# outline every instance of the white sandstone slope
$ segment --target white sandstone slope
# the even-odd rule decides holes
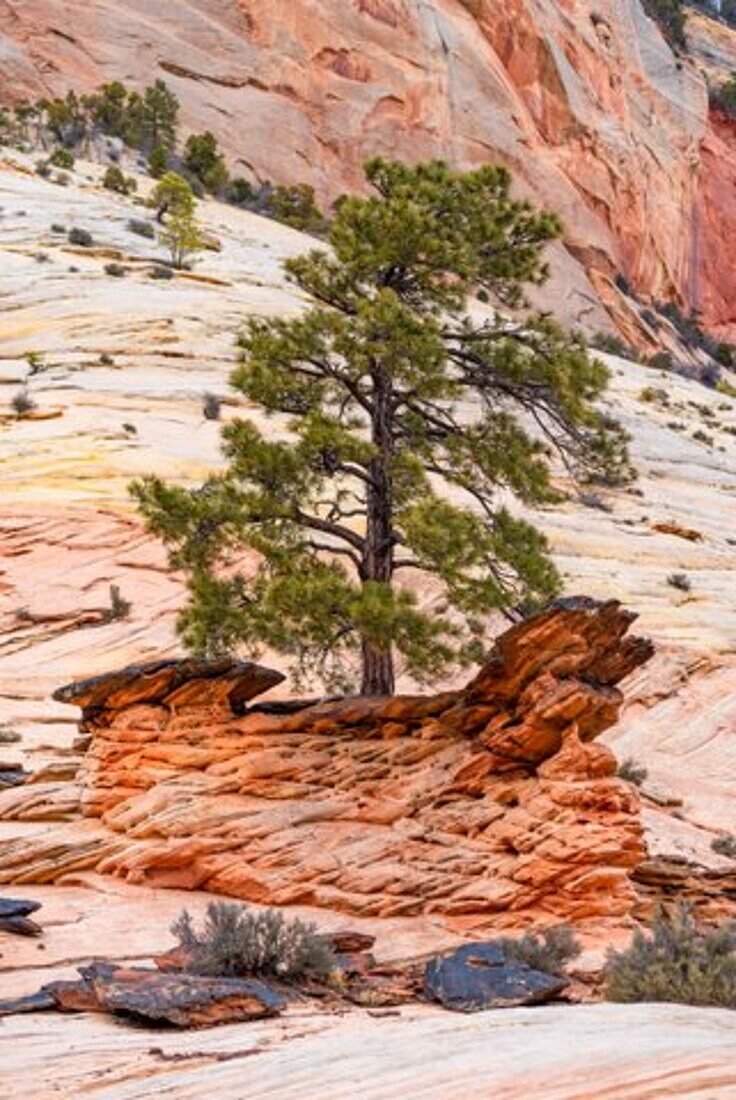
[[[281,261],[315,242],[282,226],[215,203],[201,205],[201,218],[222,243],[222,252],[203,254],[191,276],[153,282],[147,274],[160,246],[128,231],[128,218],[147,216],[144,208],[100,189],[99,169],[80,163],[66,188],[37,178],[27,157],[0,153],[0,721],[22,732],[23,741],[0,749],[3,760],[63,770],[75,732],[73,711],[50,701],[50,692],[63,682],[176,650],[174,619],[183,594],[178,580],[167,573],[164,552],[143,531],[125,489],[131,477],[150,471],[192,483],[218,463],[218,426],[201,414],[204,390],[224,396],[223,418],[249,413],[226,389],[238,325],[246,314],[296,311],[301,304],[280,273]],[[87,1096],[115,1100],[153,1096],[199,1097],[215,1091],[225,1099],[255,1096],[393,1099],[400,1094],[430,1100],[459,1092],[505,1098],[531,1094],[545,1100],[650,1100],[672,1096],[736,1098],[736,1024],[731,1014],[674,1008],[588,1006],[513,1012],[461,1020],[426,1009],[402,1010],[401,1019],[355,1014],[342,1021],[308,1013],[203,1035],[153,1037],[94,1019],[20,1018],[0,1023],[0,1066],[12,1066],[13,1096],[25,1100]],[[733,865],[710,851],[712,837],[736,827],[736,512],[736,402],[699,384],[612,358],[610,406],[629,429],[640,480],[633,489],[582,496],[536,517],[549,535],[569,592],[619,598],[642,614],[639,631],[653,635],[660,653],[628,686],[628,710],[610,739],[621,756],[632,755],[684,805],[645,810],[653,855],[678,854],[723,872]],[[159,949],[176,897],[158,901],[87,879],[68,888],[33,888],[49,911],[48,955],[36,954],[36,945],[0,944],[0,992],[25,992],[94,951],[139,958]],[[43,419],[16,419],[10,399],[26,382]],[[129,619],[105,623],[111,584],[133,605]],[[96,247],[76,250],[52,225],[91,230]],[[0,841],[46,825],[2,823]],[[113,279],[104,269],[114,256],[130,270],[124,279]],[[674,573],[687,574],[689,592],[667,583]],[[28,378],[30,352],[39,354],[42,368]],[[157,928],[141,935],[139,920],[144,911]],[[115,941],[101,946],[100,919]],[[85,936],[75,942],[69,919]]]

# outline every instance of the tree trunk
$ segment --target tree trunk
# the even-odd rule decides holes
[[[394,569],[393,516],[392,481],[390,465],[393,452],[392,397],[391,381],[380,367],[376,367],[373,375],[374,391],[374,407],[372,421],[372,441],[378,451],[368,470],[371,480],[367,490],[366,539],[361,571],[361,580],[391,585]],[[374,696],[393,694],[395,685],[392,647],[380,648],[364,638],[362,642],[362,694]]]
[[[361,694],[368,696],[380,696],[393,694],[395,687],[395,680],[392,653],[390,649],[379,649],[364,639],[362,643],[362,677]]]

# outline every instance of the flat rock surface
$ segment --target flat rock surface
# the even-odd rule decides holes
[[[24,1016],[4,1020],[0,1029],[0,1055],[5,1073],[13,1072],[13,1100],[146,1100],[154,1096],[181,1100],[265,1098],[276,1100],[355,1100],[393,1100],[404,1095],[414,1100],[441,1100],[460,1095],[508,1100],[670,1100],[673,1096],[695,1100],[732,1100],[736,1095],[736,1016],[726,1011],[663,1005],[601,1005],[504,1010],[464,1017],[430,1007],[402,1008],[400,1016],[356,1012],[340,1018],[300,1008],[275,1021],[256,1021],[200,1033],[176,1034],[135,1030],[96,1016],[54,1019],[53,1045],[36,1017]]]

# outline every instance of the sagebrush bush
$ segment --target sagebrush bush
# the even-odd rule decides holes
[[[116,165],[111,165],[107,169],[103,177],[102,184],[105,189],[127,196],[131,194],[137,190],[137,184],[134,178],[130,177],[126,177],[122,170]]]
[[[508,960],[522,962],[535,969],[554,975],[563,975],[568,963],[580,954],[581,948],[570,925],[561,925],[544,929],[540,932],[527,930],[520,938],[504,937],[498,938],[494,942],[502,948]]]
[[[220,419],[221,413],[221,398],[217,395],[207,391],[203,396],[202,403],[203,414],[206,419],[216,421]]]
[[[648,770],[645,766],[638,764],[632,757],[628,757],[618,765],[617,776],[637,786],[641,786],[648,776]]]
[[[656,918],[648,935],[637,929],[629,947],[620,952],[610,951],[604,973],[607,999],[618,1002],[662,1001],[704,1006],[736,1008],[736,923],[729,923],[717,928],[705,929],[698,927],[690,910],[685,906],[681,906],[670,916],[661,912]]]
[[[91,247],[94,243],[92,235],[88,230],[82,228],[74,227],[68,232],[68,239],[70,244],[81,247]]]
[[[155,239],[155,230],[153,224],[146,220],[135,218],[131,218],[128,222],[128,230],[135,234],[148,239]]]
[[[118,586],[113,584],[109,588],[110,598],[110,604],[109,608],[105,609],[105,622],[112,622],[127,618],[132,610],[132,603],[123,597]]]
[[[107,263],[104,268],[106,274],[112,277],[119,278],[125,277],[127,273],[127,269],[122,264],[115,262]]]
[[[187,968],[190,972],[211,976],[257,975],[291,981],[308,976],[327,979],[335,968],[336,959],[328,943],[316,931],[315,926],[297,920],[286,920],[282,914],[272,909],[257,912],[236,904],[213,901],[208,907],[203,928],[197,931],[188,912],[184,910],[171,929],[188,956]]]
[[[70,150],[63,147],[58,147],[51,155],[49,159],[49,164],[61,169],[73,169],[75,163],[75,159],[73,154]]]
[[[711,849],[717,854],[725,856],[736,861],[736,836],[732,835],[725,835],[715,838],[711,843]]]
[[[11,400],[11,406],[17,415],[20,416],[30,412],[36,408],[36,404],[29,394],[27,389],[23,388],[14,395]]]

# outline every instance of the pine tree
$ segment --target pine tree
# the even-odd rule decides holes
[[[227,186],[229,175],[224,158],[219,149],[217,140],[211,132],[207,131],[203,133],[190,135],[186,143],[183,158],[183,163],[188,172],[199,181],[205,189],[215,194],[220,192]]]
[[[172,213],[159,235],[159,240],[169,251],[173,266],[178,269],[183,268],[190,257],[203,249],[204,245],[204,237],[192,211],[178,210]]]
[[[159,80],[145,89],[141,105],[141,138],[143,145],[152,150],[160,146],[167,152],[172,152],[176,146],[179,109],[179,101],[163,80]]]
[[[176,172],[170,171],[165,173],[154,189],[148,201],[148,205],[156,210],[156,218],[162,224],[167,214],[173,215],[178,214],[193,215],[196,201],[191,187],[187,181]]]
[[[550,319],[525,306],[524,286],[546,280],[543,246],[561,231],[556,218],[511,198],[509,172],[496,165],[461,174],[438,162],[411,167],[376,159],[365,167],[374,195],[341,199],[328,235],[332,251],[314,250],[285,264],[290,277],[313,304],[299,317],[249,320],[240,339],[241,361],[232,378],[235,388],[274,420],[265,432],[254,419],[234,420],[222,430],[226,469],[193,490],[148,477],[132,487],[149,527],[169,544],[172,565],[186,572],[190,599],[179,625],[185,642],[194,652],[214,654],[267,646],[294,657],[297,671],[345,689],[356,654],[360,656],[363,694],[391,694],[397,654],[408,673],[425,680],[483,655],[484,619],[491,611],[538,607],[557,593],[561,584],[542,533],[508,509],[510,499],[532,506],[559,500],[550,478],[553,451],[574,475],[618,483],[630,476],[625,437],[593,404],[606,388],[608,371]],[[406,580],[408,570],[423,570],[443,593],[440,605],[422,610]],[[493,309],[470,305],[472,294],[491,302]]]

